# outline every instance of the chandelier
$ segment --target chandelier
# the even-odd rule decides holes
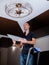
[[[9,4],[5,6],[5,10],[6,14],[7,14],[12,17],[17,18],[25,17],[26,16],[32,13],[32,8],[30,4],[28,3],[18,3],[20,2],[16,3],[18,2],[10,4]]]

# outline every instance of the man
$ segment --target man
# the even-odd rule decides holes
[[[24,23],[24,31],[25,31],[23,36],[21,37],[23,37],[20,41],[22,42],[19,44],[23,45],[23,47],[20,57],[20,65],[26,65],[26,61],[29,49],[29,48],[34,47],[34,45],[36,42],[35,34],[34,33],[30,31],[30,27],[29,23]],[[30,54],[28,65],[33,65],[33,50]]]
[[[22,39],[20,41],[20,47],[23,46],[23,48],[20,55],[20,65],[26,65],[27,55],[28,57],[28,52],[31,47],[34,47],[34,45],[36,42],[36,37],[34,33],[30,31],[30,27],[29,23],[24,23],[24,31],[25,31],[23,36],[22,34]],[[33,55],[33,51],[31,51],[29,59],[28,65],[33,65],[33,58],[34,60]],[[15,44],[17,42],[13,40],[14,45],[13,43],[14,46]]]

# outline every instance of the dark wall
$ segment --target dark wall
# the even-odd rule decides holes
[[[12,39],[8,38],[6,38],[2,37],[1,39],[0,37],[0,47],[3,47],[1,48],[5,47],[8,48],[6,47],[11,47],[13,44]]]

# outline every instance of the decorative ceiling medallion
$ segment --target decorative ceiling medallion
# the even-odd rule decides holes
[[[5,10],[6,14],[7,14],[12,17],[17,18],[25,17],[26,16],[32,13],[32,8],[30,4],[28,3],[13,3],[5,6]]]

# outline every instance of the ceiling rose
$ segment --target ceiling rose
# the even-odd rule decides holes
[[[32,13],[32,8],[30,4],[28,3],[16,3],[18,2],[10,4],[9,4],[5,6],[5,10],[6,14],[7,14],[12,17],[17,18],[25,17],[26,16]]]

